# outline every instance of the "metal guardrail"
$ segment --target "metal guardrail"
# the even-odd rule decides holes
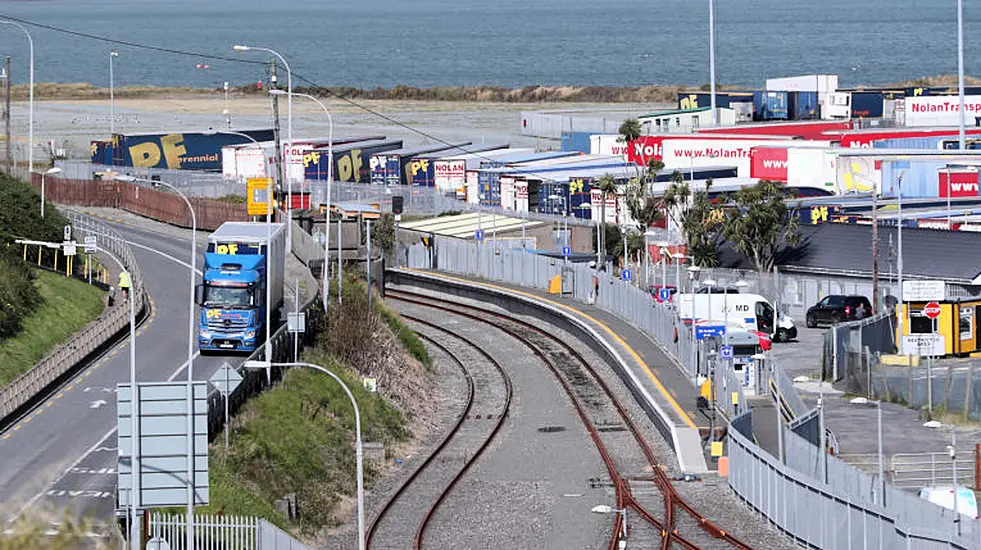
[[[54,382],[77,366],[82,360],[109,340],[112,336],[125,329],[129,322],[129,307],[125,307],[126,302],[118,302],[42,359],[29,370],[18,377],[0,390],[0,419],[6,419],[33,400]],[[121,236],[110,227],[80,213],[68,210],[63,212],[73,226],[76,236],[97,235],[114,237],[100,239],[100,247],[105,248],[118,257],[130,273],[133,286],[132,298],[137,300],[135,306],[138,317],[144,311],[147,301],[139,268],[129,246],[125,244]]]
[[[233,548],[237,550],[310,550],[307,546],[295,540],[290,535],[264,519],[250,516],[195,515],[194,520],[196,547],[203,549]],[[185,550],[186,540],[186,518],[182,515],[170,515],[154,513],[149,516],[149,536],[166,541],[172,550]]]

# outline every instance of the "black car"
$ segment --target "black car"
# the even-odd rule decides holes
[[[860,319],[870,316],[872,312],[871,304],[865,296],[855,295],[848,296],[844,295],[829,295],[807,310],[805,319],[807,328],[813,328],[822,323],[835,323]]]

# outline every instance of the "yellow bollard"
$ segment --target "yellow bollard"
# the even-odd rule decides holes
[[[40,245],[38,248],[38,266],[40,266],[42,261],[42,248]]]
[[[58,250],[55,250],[54,259],[53,269],[56,273],[58,270]]]
[[[27,246],[25,243],[24,247],[23,256],[23,260],[26,261],[27,251]]]
[[[66,277],[71,277],[72,267],[73,263],[73,259],[70,255],[65,258],[67,259],[66,266]]]
[[[90,256],[86,253],[85,260],[85,272],[88,276],[91,272],[90,271]]]

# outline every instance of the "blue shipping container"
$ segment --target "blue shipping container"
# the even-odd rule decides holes
[[[112,165],[112,153],[113,149],[110,141],[91,141],[91,163],[93,164]]]
[[[335,181],[365,183],[370,182],[370,160],[372,155],[400,148],[403,140],[372,140],[368,141],[349,143],[333,149],[334,159],[333,176]],[[304,166],[305,180],[326,180],[328,172],[327,168],[328,160],[327,148],[313,150],[304,156]]]
[[[561,149],[563,151],[577,151],[585,153],[590,153],[590,137],[594,134],[591,132],[563,132]]]
[[[569,191],[569,185],[565,183],[549,182],[542,182],[539,187],[538,202],[538,211],[544,213],[561,216],[564,215],[569,215],[571,209]]]
[[[882,118],[884,110],[884,103],[885,97],[883,92],[879,91],[857,91],[851,93],[851,103],[852,117],[875,118]]]
[[[248,137],[232,134],[191,132],[186,133],[124,135],[118,134],[112,138],[120,145],[113,150],[113,165],[119,166],[214,171],[222,170],[221,149],[226,146],[250,142]],[[248,136],[257,141],[271,141],[274,137],[272,129],[264,130],[243,130],[239,132]]]
[[[898,189],[897,185],[899,174],[903,173],[902,186],[902,198],[935,198],[939,196],[939,172],[947,167],[947,163],[943,161],[911,160],[905,161],[882,161],[881,178],[882,195],[896,196]]]
[[[786,120],[788,117],[788,92],[762,91],[755,91],[753,96],[754,110],[754,120]]]
[[[800,91],[796,92],[789,92],[788,99],[791,105],[790,113],[793,120],[812,120],[820,118],[817,92]]]
[[[380,154],[378,155],[373,155],[370,159],[370,183],[373,185],[384,185],[386,181],[387,169],[387,163],[388,159],[387,155]]]

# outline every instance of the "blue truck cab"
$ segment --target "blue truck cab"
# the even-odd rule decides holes
[[[283,286],[285,263],[285,233],[283,224],[273,224],[242,222],[226,222],[209,237],[205,256],[202,284],[197,287],[197,302],[201,308],[199,320],[198,345],[201,352],[251,352],[264,344],[266,337],[265,324],[268,293],[272,330],[276,328],[283,303]]]

